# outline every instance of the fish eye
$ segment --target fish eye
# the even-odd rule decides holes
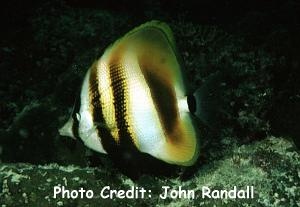
[[[196,111],[196,100],[193,94],[189,95],[187,97],[187,102],[189,110],[193,115]]]

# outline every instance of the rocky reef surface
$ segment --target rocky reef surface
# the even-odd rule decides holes
[[[157,3],[150,1],[139,5],[143,12],[134,11],[127,13],[120,8],[115,10],[102,5],[78,5],[71,1],[52,1],[26,2],[13,0],[4,7],[1,20],[8,26],[0,35],[1,74],[0,79],[0,202],[2,207],[21,206],[223,206],[299,206],[300,189],[299,132],[300,115],[299,30],[297,18],[299,6],[295,1],[286,1],[280,5],[273,6],[272,10],[252,9],[239,16],[225,19],[221,16],[214,16],[209,19],[199,14],[199,18],[188,12],[179,12],[174,8],[167,9],[163,2]],[[153,19],[167,22],[173,30],[179,51],[190,83],[195,89],[206,84],[214,74],[222,73],[222,79],[215,88],[220,88],[218,110],[220,115],[210,127],[199,126],[203,131],[201,155],[198,163],[191,169],[181,169],[171,177],[152,176],[146,174],[133,181],[120,172],[106,156],[95,153],[86,148],[82,143],[59,136],[58,130],[68,118],[85,72],[95,59],[99,58],[108,45],[137,25]],[[84,188],[93,190],[97,195],[104,186],[110,186],[114,189],[128,189],[132,186],[140,186],[152,191],[152,198],[138,199],[102,199],[98,197],[91,199],[71,199],[53,198],[53,187],[60,184],[70,189]],[[230,189],[234,186],[242,188],[251,185],[255,186],[255,199],[204,199],[200,198],[202,186],[208,186],[214,189]],[[158,195],[162,186],[169,186],[175,189],[179,187],[196,191],[196,199],[161,199]]]
[[[67,166],[63,166],[56,164],[38,165],[26,164],[0,164],[0,180],[2,181],[0,195],[3,206],[108,206],[219,206],[223,205],[230,206],[299,206],[300,188],[300,156],[292,143],[283,138],[269,137],[262,141],[258,141],[251,144],[232,147],[222,159],[213,161],[203,167],[191,178],[185,181],[175,178],[163,179],[146,175],[141,177],[134,182],[130,179],[114,170],[109,171],[100,167],[82,167],[71,165]],[[220,189],[229,190],[236,186],[240,189],[244,189],[248,186],[254,186],[254,199],[218,199],[202,198],[202,186],[206,186],[212,189]],[[123,199],[119,198],[107,199],[101,197],[100,192],[106,186],[110,186],[111,189],[118,189],[129,190],[132,186],[141,187],[151,191],[151,198],[148,197],[136,199]],[[73,199],[62,198],[61,193],[54,199],[54,186],[63,186],[69,190],[77,190],[81,188],[88,190],[92,190],[94,194],[94,198],[87,198],[84,193],[82,198]],[[162,186],[169,186],[173,189],[178,189],[181,185],[182,189],[187,189],[195,191],[195,197],[190,199],[186,198],[171,198],[163,199],[158,196],[163,193]]]

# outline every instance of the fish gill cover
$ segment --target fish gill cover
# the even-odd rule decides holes
[[[13,0],[1,2],[0,65],[1,70],[0,81],[0,161],[0,205],[8,206],[182,206],[299,206],[300,189],[299,130],[300,117],[299,40],[299,24],[300,5],[296,0],[264,2],[258,1],[189,1],[120,1],[116,4],[109,1],[19,1]],[[80,89],[85,73],[95,60],[100,58],[106,47],[135,27],[154,18],[167,23],[172,29],[187,77],[187,81],[193,90],[206,86],[205,98],[201,104],[204,112],[214,112],[219,116],[209,116],[199,125],[201,142],[200,157],[194,166],[186,168],[161,165],[147,157],[144,166],[152,167],[153,171],[145,170],[140,166],[133,165],[131,171],[111,160],[107,156],[91,151],[81,142],[59,136],[58,130],[67,120]],[[71,189],[89,189],[97,193],[105,186],[109,186],[113,189],[129,189],[133,186],[140,186],[152,191],[152,197],[143,199],[105,199],[97,197],[90,199],[79,199],[53,198],[53,187],[59,184]],[[204,199],[200,197],[203,185],[215,189],[230,189],[234,186],[241,188],[248,186],[255,186],[254,199]],[[182,188],[196,191],[195,199],[160,199],[161,186],[169,186],[174,189]]]

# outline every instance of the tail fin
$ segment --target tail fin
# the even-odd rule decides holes
[[[223,76],[220,71],[216,73],[211,75],[204,83],[200,88],[195,91],[193,95],[195,99],[195,104],[194,115],[197,117],[205,124],[209,127],[213,129],[218,129],[221,123],[221,119],[222,115],[221,111],[222,103],[222,91],[224,91],[223,87],[225,83],[221,81],[224,80]]]

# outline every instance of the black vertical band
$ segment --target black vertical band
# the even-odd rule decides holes
[[[96,64],[94,64],[91,69],[91,71],[89,79],[89,87],[90,105],[92,112],[93,121],[97,131],[99,139],[100,139],[103,147],[106,151],[107,152],[113,151],[116,145],[108,127],[106,126],[106,122],[104,118],[104,117],[100,100],[100,95],[98,85],[98,80],[97,69]]]
[[[80,107],[81,103],[80,96],[80,92],[75,101],[75,102],[72,113],[72,117],[73,121],[72,130],[74,137],[80,140],[79,131],[79,121],[76,114],[79,114]]]
[[[123,66],[120,64],[114,64],[110,66],[110,77],[114,100],[113,102],[115,110],[115,119],[117,123],[118,132],[120,143],[120,145],[122,145],[125,147],[134,146],[132,136],[129,131],[129,124],[126,119],[126,117],[128,113],[126,106],[126,102],[128,98],[126,95],[128,91],[128,87],[126,84],[126,80]]]

